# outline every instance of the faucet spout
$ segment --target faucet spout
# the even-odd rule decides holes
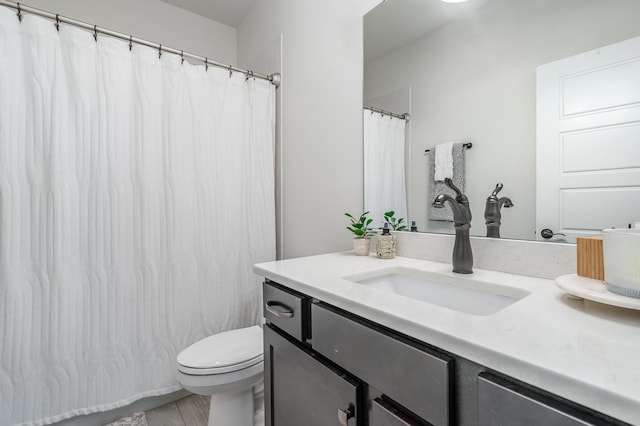
[[[432,205],[437,208],[444,208],[445,202],[449,202],[454,218],[455,240],[452,258],[453,272],[458,273],[468,274],[473,272],[473,256],[471,247],[469,230],[472,217],[467,196],[462,193],[453,183],[451,179],[447,178],[444,183],[456,192],[455,198],[447,194],[439,194],[434,200]]]
[[[502,207],[509,208],[514,206],[514,205],[509,197],[504,197],[498,198],[497,195],[503,188],[503,183],[498,183],[495,189],[486,201],[485,214],[485,222],[487,229],[487,237],[500,238],[501,212]]]
[[[514,206],[514,205],[509,197],[501,197],[498,201],[499,208],[501,209],[502,207],[506,208],[510,208]]]
[[[460,202],[456,199],[447,194],[439,194],[433,202],[433,206],[437,208],[445,208],[445,202],[449,202],[451,208],[453,213],[455,226],[462,225],[470,225],[470,210],[468,204],[464,204]]]

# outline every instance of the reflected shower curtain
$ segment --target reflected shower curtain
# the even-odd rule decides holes
[[[406,120],[371,112],[365,109],[363,117],[364,129],[364,210],[370,212],[373,227],[382,227],[385,212],[394,210],[396,218],[404,218],[408,223],[407,212],[405,181],[405,136]]]
[[[169,393],[179,388],[174,378],[176,353],[199,339],[224,330],[256,324],[260,318],[260,280],[252,271],[253,263],[275,259],[275,231],[273,150],[275,89],[270,83],[211,67],[182,64],[179,57],[143,47],[100,36],[96,43],[89,32],[63,25],[57,33],[52,22],[26,14],[20,24],[13,11],[0,6],[0,425],[51,423],[71,416],[119,407],[142,397]]]

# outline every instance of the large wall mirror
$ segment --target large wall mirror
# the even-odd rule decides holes
[[[406,128],[405,175],[407,221],[415,220],[420,232],[454,232],[451,222],[427,220],[431,194],[427,193],[428,157],[424,150],[446,142],[471,142],[474,146],[465,152],[465,188],[473,215],[471,235],[486,236],[484,213],[486,200],[500,181],[504,186],[499,196],[509,196],[515,207],[502,211],[501,237],[505,238],[541,239],[536,223],[536,70],[542,65],[640,36],[640,0],[468,0],[462,3],[446,3],[440,0],[386,0],[365,16],[364,105],[400,114],[410,113],[411,118]],[[628,167],[640,169],[640,159]]]

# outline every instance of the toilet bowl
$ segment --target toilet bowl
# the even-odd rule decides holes
[[[262,400],[263,376],[263,338],[261,326],[254,326],[220,333],[200,340],[182,351],[177,357],[177,380],[186,389],[195,394],[211,396],[211,401],[208,422],[209,426],[254,426],[254,410],[261,407],[254,406],[254,398],[259,404]]]

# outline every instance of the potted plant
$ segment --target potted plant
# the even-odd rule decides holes
[[[348,213],[344,214],[351,220],[351,224],[345,228],[355,235],[353,241],[353,245],[355,254],[365,256],[369,254],[370,248],[370,237],[375,235],[375,231],[371,230],[368,226],[372,223],[373,219],[366,217],[369,213],[368,211],[361,214],[358,219]]]
[[[396,218],[394,217],[395,213],[394,211],[389,211],[384,213],[384,218],[386,223],[389,223],[390,228],[395,231],[402,231],[407,229],[405,225],[403,224],[404,220],[404,218]]]

